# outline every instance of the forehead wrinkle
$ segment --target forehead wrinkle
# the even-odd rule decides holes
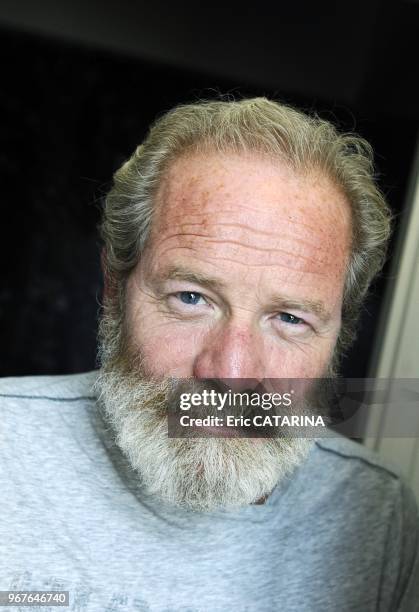
[[[283,234],[279,237],[277,232],[262,229],[243,223],[227,221],[215,221],[208,223],[197,223],[184,221],[178,225],[182,231],[175,232],[163,237],[163,239],[169,239],[178,236],[185,236],[210,237],[210,233],[205,234],[194,231],[187,231],[187,228],[192,228],[196,227],[201,228],[204,226],[209,229],[212,227],[233,228],[237,228],[241,230],[247,231],[251,234],[259,234],[264,237],[270,237],[277,241],[280,240],[292,240],[301,244],[316,247],[319,243],[323,245],[324,241],[320,236],[313,242],[305,238],[301,238],[293,234]],[[293,228],[299,227],[308,228],[313,234],[314,225],[297,221]],[[172,224],[169,229],[173,229]],[[222,242],[222,237],[218,239]]]
[[[289,214],[281,215],[278,221],[277,232],[257,226],[255,221],[254,225],[240,221],[231,221],[231,217],[226,220],[222,218],[226,216],[226,211],[216,211],[215,216],[207,213],[192,214],[188,211],[186,216],[169,214],[161,220],[154,236],[161,240],[176,238],[202,238],[215,241],[247,246],[244,242],[253,243],[252,248],[261,250],[265,248],[254,244],[260,236],[260,243],[266,243],[267,238],[277,243],[287,241],[291,242],[294,249],[297,242],[301,249],[307,246],[329,254],[332,244],[337,252],[344,254],[349,246],[349,235],[345,232],[338,232],[334,222],[322,223],[322,219],[317,218],[317,223],[312,222],[308,223],[301,219]],[[272,220],[267,219],[265,226],[272,225]],[[176,230],[175,218],[179,220],[178,225],[180,229]],[[312,259],[322,261],[318,256],[312,255]],[[188,219],[192,217],[201,219],[195,222]],[[281,249],[276,246],[266,250]],[[228,238],[232,233],[233,239]],[[260,221],[264,221],[262,214]],[[233,230],[237,230],[235,237]],[[223,234],[227,235],[225,240]]]
[[[166,248],[159,247],[159,256],[162,257],[170,250],[183,249],[190,249],[198,252],[203,248],[199,243],[199,238],[203,238],[204,244],[219,245],[228,245],[234,248],[237,246],[246,251],[250,250],[256,253],[264,253],[269,254],[271,259],[276,255],[284,256],[287,260],[286,263],[278,261],[267,261],[260,263],[254,261],[244,264],[250,267],[276,266],[280,267],[284,267],[295,270],[300,270],[305,267],[304,264],[314,265],[328,264],[328,250],[321,250],[315,246],[316,252],[309,255],[304,255],[295,250],[292,252],[286,248],[257,246],[252,244],[246,244],[237,240],[209,238],[207,234],[190,234],[176,233],[166,237],[162,242],[177,242],[171,246],[166,244]],[[241,262],[238,260],[229,258],[226,253],[223,255],[217,255],[218,250],[216,249],[208,255],[215,260]],[[178,241],[175,239],[186,236],[190,239],[187,241]],[[300,240],[302,245],[307,244],[314,246],[304,241]],[[309,273],[311,270],[304,270]]]
[[[281,254],[293,259],[305,261],[311,263],[326,263],[328,259],[324,258],[316,257],[313,255],[307,256],[297,253],[291,253],[285,249],[283,249],[276,247],[265,247],[246,244],[236,240],[207,238],[205,242],[213,244],[225,244],[239,246],[244,249],[249,249],[253,251],[257,251],[263,253],[276,254]],[[254,264],[248,263],[249,266]]]
[[[298,250],[304,250],[306,246],[318,252],[310,254],[307,259],[324,262],[327,258],[317,256],[323,251],[326,255],[331,250],[327,248],[327,243],[332,240],[332,236],[325,236],[328,232],[323,230],[317,225],[309,224],[295,223],[291,229],[287,227],[280,233],[281,224],[278,224],[277,231],[262,229],[243,222],[227,222],[216,220],[211,220],[206,223],[195,223],[187,221],[180,223],[178,227],[169,224],[159,236],[160,242],[176,239],[192,240],[202,238],[207,242],[232,244],[261,251],[274,251],[288,253],[287,248],[282,247],[283,243],[290,245],[289,254],[293,253],[298,257],[302,257]],[[335,248],[341,252],[345,252],[345,239],[337,243],[334,241]],[[268,244],[266,238],[271,239],[273,246],[260,246]],[[306,227],[310,231],[304,231]]]
[[[250,230],[267,235],[274,233],[254,225],[250,226],[238,220],[233,222],[234,217],[249,212],[257,213],[258,218],[263,224],[265,213],[270,214],[276,211],[278,215],[278,223],[291,223],[295,229],[307,229],[310,233],[315,229],[325,233],[326,227],[323,231],[321,224],[314,225],[305,221],[308,212],[301,206],[289,205],[293,212],[281,210],[281,203],[273,201],[272,206],[262,208],[246,206],[237,201],[235,208],[218,210],[212,210],[208,203],[188,203],[188,212],[176,212],[187,198],[182,198],[181,204],[165,204],[165,214],[161,216],[159,226],[161,232],[176,224],[182,227],[192,227],[197,226],[206,227],[217,226],[236,227]],[[335,223],[346,223],[343,218],[344,212],[338,209],[342,208],[339,203],[335,211],[327,211],[317,208],[316,216],[320,220],[330,213],[336,212],[335,220],[329,220],[328,225],[329,230],[334,228]],[[216,214],[216,220],[213,219]]]
[[[249,263],[245,262],[229,257],[222,257],[212,256],[212,259],[215,260],[224,261],[237,264],[247,268],[282,268],[288,270],[298,271],[301,272],[301,268],[294,268],[288,265],[276,262],[272,263]],[[303,273],[307,275],[323,276],[327,276],[327,271],[322,272],[314,270],[304,270]]]
[[[190,194],[186,192],[177,193],[175,188],[174,195],[165,199],[160,197],[159,205],[165,207],[166,217],[168,212],[173,220],[184,218],[184,212],[177,212],[186,200],[190,208],[189,217],[203,217],[211,213],[212,199],[209,192],[205,192],[205,198],[199,190],[197,194]],[[239,212],[246,212],[263,213],[265,209],[269,211],[277,210],[280,215],[282,202],[277,197],[264,195],[264,206],[247,204],[242,200],[238,202],[235,198],[235,194],[227,193],[223,194],[228,198],[227,206],[233,206],[229,208],[224,207],[217,213],[228,217]],[[343,195],[337,191],[334,198],[328,193],[322,200],[322,204],[313,203],[319,214],[333,214],[337,220],[345,223],[350,220],[351,215],[347,202],[343,200]],[[313,204],[312,194],[307,189],[303,196],[299,193],[292,193],[288,198],[294,200],[292,204],[292,211],[286,209],[286,215],[289,220],[294,220],[303,226],[307,205]],[[212,192],[218,197],[214,188]],[[303,218],[297,220],[298,214]]]
[[[296,271],[306,276],[311,275],[318,277],[327,276],[327,269],[323,271],[317,270],[302,270],[301,267],[288,265],[284,263],[276,262],[251,263],[242,261],[233,257],[224,256],[219,256],[211,254],[210,259],[206,262],[214,266],[216,261],[232,263],[247,269],[251,268],[280,269]],[[198,254],[202,253],[200,248],[195,248],[191,245],[185,246],[179,246],[177,245],[172,247],[168,247],[159,254],[160,261],[168,253],[173,250],[193,251]],[[295,283],[301,285],[307,282],[307,278],[301,280],[301,283]]]

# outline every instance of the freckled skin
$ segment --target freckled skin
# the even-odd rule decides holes
[[[318,173],[299,175],[282,164],[257,155],[240,155],[209,153],[181,157],[172,163],[158,192],[153,227],[148,245],[139,263],[130,276],[127,287],[127,318],[131,345],[142,349],[147,370],[155,376],[231,378],[297,378],[322,376],[331,358],[341,323],[342,292],[350,242],[350,208],[343,193],[326,177]],[[156,279],[171,266],[175,265],[221,281],[226,285],[221,289],[209,289],[192,282],[177,279],[158,284]],[[323,304],[328,314],[328,320],[321,319],[318,313],[296,307],[281,309],[282,299],[298,304],[305,300]],[[198,305],[183,304],[178,292],[193,292],[202,296]],[[304,322],[296,324],[281,320],[281,312],[290,313]]]

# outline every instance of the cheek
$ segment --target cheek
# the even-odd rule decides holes
[[[199,352],[193,339],[189,334],[186,340],[184,336],[173,334],[160,336],[157,334],[143,344],[143,354],[146,368],[156,376],[173,376],[183,378],[191,377],[193,373],[193,366],[196,356]]]
[[[202,334],[196,329],[187,328],[172,322],[162,322],[158,315],[150,313],[149,317],[145,314],[131,326],[130,343],[134,349],[141,350],[146,370],[156,377],[167,376],[188,377],[192,376],[193,364],[202,344]]]
[[[269,367],[270,374],[266,377],[281,378],[320,378],[324,376],[332,356],[335,343],[330,339],[308,344],[290,344],[280,347],[276,347],[271,353]]]
[[[163,316],[150,293],[144,290],[141,283],[132,280],[127,287],[125,319],[129,345],[134,353],[140,352],[143,359],[145,368],[151,375],[160,376],[170,375],[184,377],[191,376],[192,365],[203,335],[202,331],[190,325],[186,326]]]

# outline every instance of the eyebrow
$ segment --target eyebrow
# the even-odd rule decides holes
[[[171,266],[158,275],[156,279],[158,283],[163,283],[169,280],[178,280],[193,283],[212,290],[221,292],[227,288],[227,284],[219,279],[201,274],[184,267],[176,265],[177,266]],[[323,302],[309,299],[294,300],[286,297],[277,295],[273,297],[269,300],[269,308],[276,309],[283,311],[292,310],[296,309],[301,311],[315,314],[323,323],[327,323],[331,319],[331,314],[326,308]]]
[[[217,291],[221,291],[226,289],[227,285],[226,283],[216,278],[207,276],[183,267],[181,266],[170,266],[169,268],[157,276],[157,281],[161,283],[170,280],[179,280],[194,283],[207,288]]]

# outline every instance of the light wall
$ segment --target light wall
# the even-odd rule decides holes
[[[378,342],[370,376],[390,380],[388,390],[388,400],[392,399],[391,379],[419,379],[419,146],[411,176],[411,183],[399,237],[399,242],[394,258],[381,327],[378,334]],[[409,433],[411,437],[395,438],[390,433],[398,430],[397,420],[402,418],[395,405],[384,410],[382,406],[373,411],[367,423],[365,444],[378,451],[381,455],[400,469],[409,482],[419,501],[419,400],[413,408],[412,426]]]

